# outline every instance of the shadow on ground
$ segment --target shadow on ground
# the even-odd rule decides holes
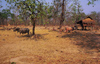
[[[4,31],[2,30],[6,30],[4,29],[0,29],[0,30]]]
[[[72,32],[73,33],[63,35],[62,38],[67,38],[67,37],[71,39],[74,39],[75,43],[76,41],[75,45],[77,45],[81,47],[82,48],[90,49],[94,49],[98,50],[99,53],[100,51],[100,34],[90,33],[92,32],[85,32],[87,33],[83,32],[79,32],[76,31]]]
[[[44,34],[34,34],[36,35],[31,34],[27,35],[29,34],[19,36],[22,37],[24,37],[28,39],[34,40],[38,40],[41,39],[45,40],[47,39],[43,37],[46,35],[48,35],[48,33]]]

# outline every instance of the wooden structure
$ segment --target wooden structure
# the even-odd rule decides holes
[[[83,31],[84,29],[84,27],[86,31],[86,27],[92,27],[93,28],[95,24],[95,22],[91,17],[87,17],[86,19],[81,20],[77,22],[76,23],[76,24],[80,24],[82,28]]]

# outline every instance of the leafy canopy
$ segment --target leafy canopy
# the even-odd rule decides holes
[[[13,6],[17,7],[18,11],[20,11],[19,14],[26,14],[27,13],[28,14],[30,18],[35,18],[39,16],[40,12],[41,11],[39,7],[41,4],[42,3],[38,0],[5,0],[9,3],[15,3],[15,5]]]

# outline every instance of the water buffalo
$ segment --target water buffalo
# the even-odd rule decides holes
[[[20,28],[17,27],[17,29],[15,26],[13,31],[15,31],[19,32]]]
[[[65,32],[69,32],[74,30],[74,27],[72,27],[66,26],[65,28]]]
[[[20,34],[28,33],[29,36],[29,29],[27,28],[20,28],[19,33],[20,31]]]

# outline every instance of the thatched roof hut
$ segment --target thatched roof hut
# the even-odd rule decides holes
[[[95,21],[89,18],[85,18],[87,19],[83,19],[82,22],[83,23],[95,23]]]
[[[95,21],[90,17],[89,16],[85,19],[81,20],[76,23],[79,24],[80,24],[84,26],[91,26],[95,25]]]

